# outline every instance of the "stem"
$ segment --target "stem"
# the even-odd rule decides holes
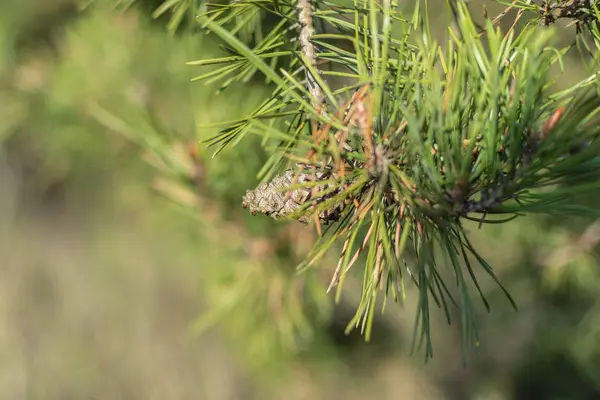
[[[310,40],[314,32],[312,16],[312,10],[313,0],[299,0],[297,5],[299,16],[299,20],[301,27],[299,35],[299,39],[302,49],[303,54],[311,65],[316,71],[316,58],[314,45],[312,44]],[[318,110],[323,100],[324,96],[320,87],[308,69],[306,69],[306,75],[308,88],[312,98],[312,104],[314,108]]]

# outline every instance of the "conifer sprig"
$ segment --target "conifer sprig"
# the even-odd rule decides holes
[[[310,37],[318,52],[307,54],[305,37],[298,43],[287,38],[297,19],[290,4],[267,5],[246,0],[247,4],[278,14],[287,6],[288,29],[278,25],[277,36],[249,47],[214,19],[199,18],[204,27],[220,36],[234,52],[223,67],[253,66],[278,86],[271,97],[247,119],[235,122],[208,143],[224,145],[249,133],[261,134],[274,152],[264,184],[246,194],[243,205],[253,211],[284,218],[329,225],[299,270],[314,266],[340,238],[344,244],[329,289],[337,287],[337,300],[348,273],[361,255],[365,259],[361,299],[349,328],[359,327],[368,339],[378,301],[405,299],[409,279],[419,288],[419,305],[415,327],[415,343],[425,343],[426,357],[432,357],[430,308],[434,305],[443,309],[450,323],[451,307],[458,306],[465,348],[478,342],[474,308],[467,282],[472,281],[488,311],[489,307],[473,270],[476,263],[498,283],[492,268],[470,243],[462,220],[475,220],[481,224],[504,222],[526,213],[559,213],[582,211],[565,201],[575,192],[599,187],[599,182],[591,179],[598,171],[598,125],[588,122],[600,107],[598,96],[586,97],[579,92],[586,86],[598,84],[593,77],[572,90],[549,98],[549,70],[562,56],[547,47],[552,33],[534,25],[503,34],[488,20],[485,35],[480,35],[463,2],[457,6],[457,30],[452,30],[444,50],[432,40],[426,13],[418,3],[409,21],[401,15],[395,2],[354,1],[352,9],[333,2],[321,2],[314,14],[329,30]],[[290,57],[286,68],[275,69],[262,55],[271,50]],[[455,284],[444,281],[442,268],[447,260]],[[337,75],[344,78],[339,88],[332,88],[325,78]],[[342,93],[354,92],[346,104],[339,104]],[[324,112],[316,109],[324,97]],[[325,94],[315,103],[315,92]],[[516,303],[503,288],[514,308]],[[283,167],[286,171],[271,180]],[[312,117],[318,124],[307,123]]]

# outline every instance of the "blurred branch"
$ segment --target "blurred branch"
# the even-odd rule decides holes
[[[545,267],[560,270],[569,264],[578,255],[591,252],[600,242],[600,219],[587,227],[585,231],[575,239],[569,241],[563,245],[557,248],[541,260],[541,265]]]

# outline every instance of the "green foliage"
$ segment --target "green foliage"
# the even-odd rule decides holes
[[[590,122],[600,106],[596,96],[586,96],[585,87],[598,85],[595,74],[568,90],[551,94],[550,70],[567,50],[552,48],[552,32],[532,24],[504,35],[488,21],[484,33],[479,32],[462,2],[456,9],[456,28],[451,28],[443,47],[433,42],[427,14],[418,5],[409,19],[391,2],[355,2],[351,8],[344,3],[318,2],[312,17],[332,31],[311,35],[321,66],[308,59],[301,40],[291,40],[293,23],[305,26],[291,3],[252,1],[211,8],[198,17],[201,26],[221,37],[232,56],[192,62],[199,66],[222,64],[220,68],[199,76],[196,80],[224,80],[221,90],[236,82],[242,83],[259,71],[276,87],[271,95],[245,119],[228,122],[227,127],[206,143],[220,150],[252,134],[259,134],[273,155],[261,172],[265,180],[300,161],[303,167],[297,173],[301,183],[278,188],[283,193],[290,191],[298,206],[283,206],[285,199],[266,203],[259,187],[246,202],[252,211],[304,220],[314,214],[318,223],[335,219],[299,270],[313,266],[340,237],[346,241],[330,288],[338,285],[338,298],[345,275],[354,262],[353,252],[366,254],[361,300],[351,326],[361,327],[368,340],[379,293],[398,301],[404,298],[407,277],[419,287],[419,310],[414,339],[426,344],[426,357],[432,356],[430,307],[434,304],[444,309],[450,323],[450,306],[457,305],[461,311],[460,321],[464,344],[478,344],[472,301],[466,284],[470,277],[489,308],[473,272],[473,261],[497,281],[492,268],[471,244],[460,219],[475,219],[482,224],[504,222],[526,213],[560,214],[593,210],[571,204],[568,200],[572,194],[597,189],[598,125]],[[253,17],[258,10],[274,15],[281,21],[269,35],[249,45],[236,36],[241,24],[230,24],[231,18]],[[440,272],[444,260],[449,260],[457,291],[455,299]],[[326,100],[322,106],[311,94],[308,76],[313,76]],[[327,84],[328,76],[343,76],[337,88]],[[302,187],[311,193],[298,202],[294,192]],[[359,88],[349,102],[341,105],[340,97]],[[285,67],[277,67],[277,57],[289,57]]]

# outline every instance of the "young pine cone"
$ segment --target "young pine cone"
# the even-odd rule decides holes
[[[319,197],[319,193],[327,188],[326,184],[308,187],[304,187],[288,190],[285,190],[291,186],[313,181],[316,176],[317,181],[325,178],[326,174],[322,172],[317,172],[313,174],[312,172],[295,174],[293,170],[289,169],[282,174],[278,175],[268,182],[262,183],[254,190],[247,190],[246,194],[243,198],[242,206],[247,209],[253,214],[262,213],[276,219],[280,219],[289,216],[308,201],[313,201],[317,204],[336,194],[337,190],[324,196]],[[338,220],[343,209],[343,204],[320,212],[319,217],[320,222],[326,224],[329,222]],[[297,220],[303,223],[308,223],[310,219],[311,209],[313,205],[306,210],[306,215],[299,216]]]

